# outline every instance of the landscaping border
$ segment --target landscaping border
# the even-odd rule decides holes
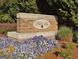
[[[0,23],[0,29],[3,30],[1,29],[10,30],[16,30],[17,28],[16,29],[17,25],[16,23]]]

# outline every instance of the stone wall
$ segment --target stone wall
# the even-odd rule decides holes
[[[58,29],[58,28],[57,25],[58,27],[55,16],[48,15],[34,14],[29,14],[31,15],[27,14],[22,14],[22,13],[19,15],[17,15],[17,32],[23,32],[21,33],[26,32],[42,32],[53,31],[57,31]],[[38,20],[42,20],[41,19],[43,20],[41,21],[46,20],[50,22],[50,26],[48,28],[44,29],[39,29],[34,27],[33,25],[34,21]],[[34,16],[35,16],[35,17],[34,18]]]
[[[17,30],[17,26],[16,23],[0,23],[0,29],[11,30]]]
[[[17,29],[18,32],[42,32],[46,31],[44,32],[49,31],[56,31],[57,29],[57,24],[55,22],[51,21],[50,22],[51,24],[48,28],[44,29],[40,30],[42,29],[38,29],[33,26],[33,21],[29,21],[29,20],[25,22],[22,21],[24,20],[20,21],[17,22],[21,23],[16,26],[18,26]]]
[[[35,36],[41,36],[42,34],[42,36],[51,38],[51,36],[54,40],[56,34],[58,30],[58,25],[56,20],[57,20],[55,16],[51,15],[46,15],[38,14],[24,13],[18,13],[17,16],[17,31],[9,32],[8,31],[7,36],[11,38],[15,38],[21,41],[21,40],[25,39],[32,38]]]

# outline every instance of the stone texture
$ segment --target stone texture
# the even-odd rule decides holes
[[[42,32],[53,31],[57,31],[58,29],[57,25],[56,18],[55,16],[47,15],[38,14],[24,13],[18,13],[17,16],[17,32],[23,32],[21,33],[26,32]],[[35,20],[46,20],[50,22],[50,26],[49,27],[45,29],[41,29],[41,30],[34,27],[33,24]]]
[[[43,35],[43,36],[51,38],[55,38],[55,36],[56,32],[52,32],[50,31],[48,32],[41,32],[29,33],[23,33],[13,32],[9,32],[6,34],[10,37],[8,38],[14,38],[18,40],[19,38],[19,42],[20,41],[24,39],[33,38],[31,37],[38,36]]]
[[[55,36],[58,30],[58,25],[57,25],[56,17],[51,15],[42,15],[43,14],[19,13],[17,14],[17,31],[9,32],[7,34],[7,36],[12,38],[19,39],[19,40],[27,39],[27,38],[30,38],[35,36],[43,35],[43,36],[48,37],[50,38],[51,37],[55,38]],[[41,28],[41,29],[37,28],[33,24],[35,23],[35,21],[40,20],[43,21],[43,23],[42,22],[40,22],[42,26],[45,27],[45,26],[47,23],[45,23],[45,20],[50,24],[48,27],[45,28]],[[38,25],[38,26],[40,26]],[[38,23],[37,23],[38,24]],[[37,26],[37,25],[36,25]]]

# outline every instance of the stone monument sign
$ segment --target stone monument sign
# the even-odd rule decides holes
[[[18,13],[17,16],[17,31],[12,32],[8,32],[8,36],[11,37],[18,39],[24,39],[29,38],[34,36],[38,36],[41,35],[51,37],[55,36],[55,35],[57,32],[58,28],[57,24],[56,17],[52,15],[47,15],[39,14],[25,13]]]

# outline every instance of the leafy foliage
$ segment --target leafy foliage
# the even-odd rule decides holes
[[[25,12],[30,13],[28,12],[34,13],[38,13],[38,9],[35,1],[37,0],[21,0],[23,1],[19,0],[1,0],[0,3],[1,3],[0,6],[0,14],[3,14],[4,17],[6,13],[6,17],[9,19],[14,19],[14,22],[16,22],[16,14],[19,12]],[[4,21],[0,21],[1,22],[6,22]],[[1,18],[0,17],[0,19],[1,19]]]
[[[54,1],[50,0],[46,0],[48,1],[50,6],[52,6],[54,7],[52,8],[59,9],[57,11],[59,12],[57,13],[60,18],[61,18],[60,21],[64,20],[62,21],[69,21],[70,19],[71,23],[72,21],[74,25],[75,23],[77,27],[77,3],[78,5],[77,0],[56,0]],[[52,5],[56,5],[54,6]],[[62,20],[61,20],[61,19],[62,19]]]
[[[64,38],[68,36],[69,35],[73,35],[72,30],[70,28],[66,27],[60,27],[60,28],[57,35],[58,35],[58,37],[63,39]]]
[[[10,23],[14,22],[14,21],[9,14],[0,14],[0,22],[2,23],[6,22],[4,23]]]
[[[66,49],[65,49],[60,52],[60,56],[63,56],[64,58],[65,59],[72,59],[73,54],[72,56],[73,50],[74,46],[75,47],[73,43],[68,43],[66,47]]]

